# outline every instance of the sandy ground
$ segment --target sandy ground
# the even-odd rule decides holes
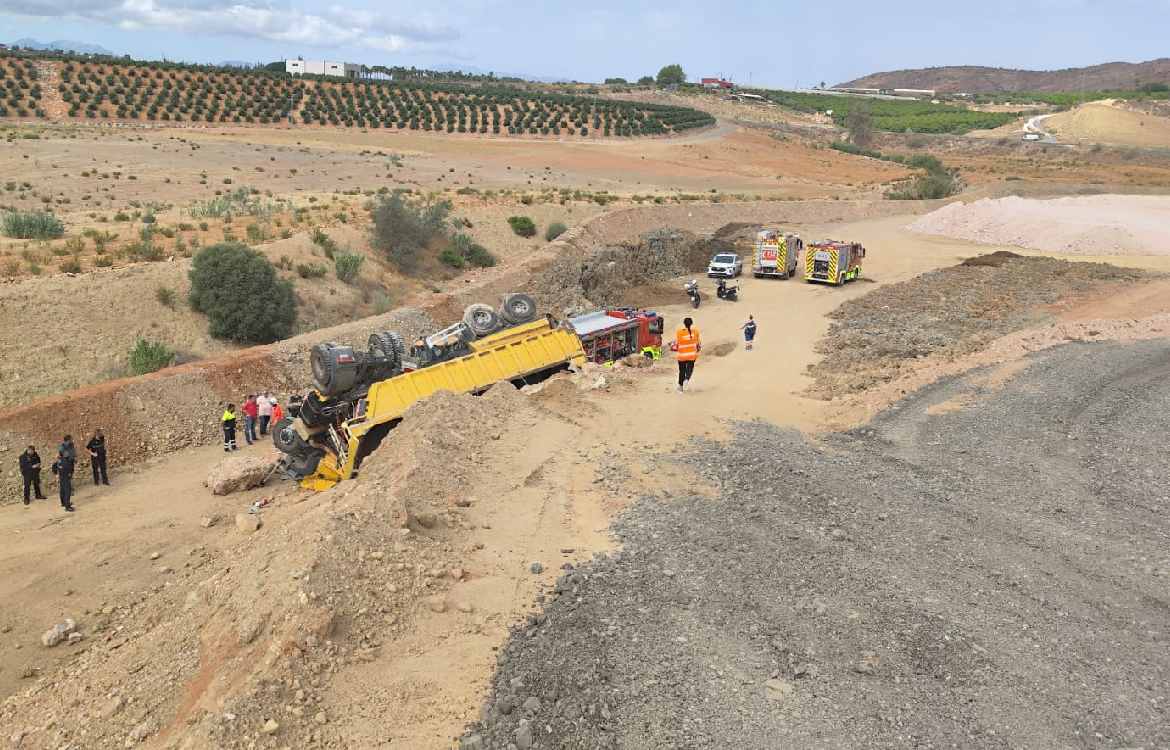
[[[865,418],[866,405],[854,403],[844,412],[840,405],[802,398],[814,345],[827,328],[826,314],[843,300],[984,251],[976,244],[905,233],[905,216],[836,225],[794,225],[808,237],[823,234],[863,240],[869,250],[865,281],[834,289],[791,281],[742,279],[742,300],[732,304],[709,299],[698,311],[674,305],[662,309],[673,327],[684,314],[695,317],[706,347],[689,393],[675,393],[673,363],[669,362],[589,395],[586,404],[554,419],[516,426],[528,432],[529,451],[517,452],[479,475],[473,493],[493,501],[473,504],[467,517],[473,530],[461,552],[470,575],[456,590],[476,614],[470,618],[420,610],[401,622],[404,630],[369,660],[346,666],[321,698],[350,747],[446,747],[478,709],[494,665],[494,652],[512,624],[531,610],[561,561],[579,561],[611,545],[606,530],[609,517],[641,489],[643,480],[620,481],[621,475],[643,476],[640,456],[668,453],[690,436],[722,436],[726,418],[755,418],[812,431]],[[0,554],[0,597],[6,604],[0,643],[0,691],[10,695],[71,662],[77,646],[46,650],[37,643],[41,631],[64,616],[85,618],[170,583],[160,577],[154,551],[175,567],[198,547],[249,545],[229,529],[198,527],[198,518],[212,510],[231,516],[260,493],[213,499],[201,485],[206,468],[222,454],[213,447],[188,450],[129,472],[115,465],[112,489],[93,490],[79,481],[78,514],[65,517],[50,500],[27,509],[10,506],[0,517],[0,533],[13,541]],[[265,516],[264,534],[276,535],[301,512],[291,502],[300,491],[281,485],[275,511]],[[1083,315],[1136,315],[1162,296],[1148,287],[1130,304],[1094,301],[1113,308],[1081,308]],[[744,351],[737,326],[751,313],[761,327],[754,352]],[[531,561],[541,561],[546,573],[536,577],[527,570]]]
[[[604,547],[607,512],[620,506],[620,500],[565,491],[568,486],[590,485],[595,466],[588,458],[605,448],[662,451],[689,435],[719,432],[722,419],[761,417],[780,424],[812,428],[822,421],[826,403],[796,396],[808,384],[803,369],[813,359],[812,347],[828,325],[824,315],[845,298],[865,293],[872,284],[905,279],[930,268],[978,253],[980,248],[960,242],[930,239],[906,240],[903,216],[841,226],[793,225],[809,236],[822,233],[861,238],[870,249],[867,281],[838,288],[744,278],[742,301],[732,304],[714,300],[712,282],[700,280],[709,300],[696,313],[681,307],[663,308],[673,328],[684,313],[694,315],[710,351],[724,351],[724,356],[706,355],[699,364],[692,392],[681,396],[673,391],[673,363],[665,362],[633,392],[598,393],[595,412],[571,415],[572,422],[541,426],[532,442],[534,453],[498,467],[484,490],[509,499],[489,518],[481,536],[492,540],[498,581],[483,584],[482,610],[495,613],[490,630],[459,646],[478,656],[479,671],[467,672],[462,660],[441,660],[437,651],[428,658],[458,668],[451,673],[428,668],[426,659],[416,662],[421,682],[410,691],[414,701],[430,691],[461,694],[461,712],[435,718],[453,736],[475,708],[490,668],[491,648],[517,613],[531,604],[529,574],[521,574],[526,559],[538,553],[556,559],[562,547],[585,553]],[[157,546],[179,550],[191,540],[192,526],[205,511],[245,507],[249,498],[213,499],[201,485],[204,470],[218,453],[212,448],[185,451],[129,474],[115,465],[112,488],[94,491],[79,482],[78,514],[65,517],[51,500],[30,509],[10,505],[0,517],[0,533],[22,541],[0,553],[0,570],[32,572],[0,578],[0,598],[11,605],[11,635],[0,642],[0,689],[7,694],[21,686],[20,674],[31,665],[47,670],[68,651],[43,651],[34,640],[64,612],[94,611],[136,587],[148,587],[155,573],[141,558]],[[536,502],[512,486],[544,461],[563,468]],[[743,351],[738,326],[749,312],[760,322],[760,335],[754,352]],[[434,641],[429,624],[418,629],[414,649],[427,643],[448,653],[451,641]],[[543,506],[544,521],[522,509]],[[78,563],[108,557],[108,566]],[[109,580],[107,570],[120,570],[123,578]],[[679,398],[686,398],[687,411],[679,412]]]
[[[980,200],[970,203],[955,202],[915,220],[909,227],[914,232],[942,235],[994,245],[1004,245],[1062,254],[1094,256],[1111,255],[1164,255],[1170,252],[1170,197],[1099,195],[1040,200],[1014,197]]]
[[[1061,142],[1112,144],[1141,147],[1170,148],[1170,118],[1164,117],[1130,108],[1123,102],[1112,100],[1103,100],[1082,105],[1071,110],[1053,115],[1044,121],[1044,128],[1055,134]]]

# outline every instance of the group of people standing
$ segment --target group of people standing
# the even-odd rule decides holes
[[[57,476],[61,506],[65,511],[72,512],[73,478],[77,460],[77,451],[71,435],[65,435],[57,450],[57,457],[51,466],[52,473]],[[41,488],[40,478],[42,463],[35,446],[29,445],[21,455],[19,461],[20,469],[23,480],[23,502],[26,507],[30,505],[30,489],[35,499],[46,499]],[[84,448],[89,453],[94,485],[109,485],[106,437],[99,427]]]
[[[267,435],[270,426],[275,426],[286,415],[280,404],[270,391],[259,394],[248,394],[239,410],[244,416],[244,437],[249,446],[261,436]],[[235,403],[228,403],[221,416],[225,452],[237,451],[236,435],[239,417]],[[292,395],[289,401],[291,416],[295,416],[299,408],[300,396]]]

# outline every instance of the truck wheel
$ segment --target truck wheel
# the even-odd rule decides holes
[[[388,367],[395,372],[400,371],[405,344],[400,334],[396,332],[385,331],[370,335],[368,344],[371,353],[388,361]]]
[[[506,322],[512,325],[517,325],[530,322],[537,317],[537,307],[535,301],[531,296],[521,293],[505,295],[499,313],[500,317]]]
[[[282,452],[289,454],[296,454],[302,451],[302,447],[307,447],[303,440],[293,427],[293,420],[287,417],[280,420],[272,429],[272,436],[275,447]]]
[[[500,316],[490,306],[480,303],[476,303],[468,306],[465,310],[463,321],[477,337],[483,337],[491,334],[498,330],[501,325]]]
[[[332,343],[316,344],[310,351],[310,364],[313,377],[318,389],[325,393],[329,393],[336,378],[336,360],[331,356],[331,352],[337,345]]]

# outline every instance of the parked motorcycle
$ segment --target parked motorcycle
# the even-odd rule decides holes
[[[699,308],[701,301],[701,295],[699,291],[697,281],[691,280],[684,285],[684,289],[690,298],[693,308]]]
[[[739,285],[731,286],[727,285],[726,280],[719,279],[716,292],[718,298],[730,301],[737,301],[738,297]]]

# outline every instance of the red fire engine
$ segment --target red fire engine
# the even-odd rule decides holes
[[[657,359],[662,356],[662,336],[664,329],[664,318],[653,311],[630,308],[605,309],[568,319],[567,323],[580,339],[588,360],[601,364],[615,361],[627,356],[640,354],[648,358]]]

